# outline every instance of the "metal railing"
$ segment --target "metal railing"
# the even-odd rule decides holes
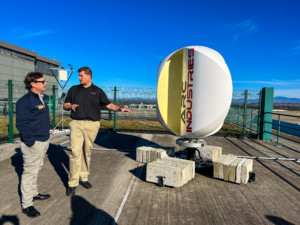
[[[110,87],[105,90],[112,102],[122,107],[126,107],[131,108],[132,114],[108,111],[105,107],[101,110],[104,129],[123,130],[134,129],[131,127],[137,127],[138,130],[146,129],[165,130],[158,121],[156,115],[156,103],[154,97],[155,89],[148,89],[144,91],[140,88],[135,88],[134,90],[136,101],[128,101],[134,97],[130,95],[131,88],[121,88],[119,89]],[[227,122],[242,127],[241,135],[244,140],[247,134],[257,135],[257,140],[265,132],[264,125],[270,123],[271,119],[267,123],[264,118],[266,117],[262,111],[262,91],[257,91],[239,90],[233,92],[233,98],[232,105],[225,120]],[[16,96],[22,96],[26,91],[23,83],[9,80],[8,82],[0,82],[0,140],[12,142],[14,137],[18,136],[18,132],[15,126],[15,104],[18,99]],[[57,98],[57,91],[55,85],[49,91],[50,95],[46,100],[50,113],[51,128],[58,128],[67,127],[70,120],[70,112],[64,111],[62,108],[63,99]],[[300,116],[295,116],[282,114],[270,113],[278,116],[278,120],[271,122],[272,126],[278,126],[277,133],[277,145],[279,145],[280,138],[289,138],[281,136],[282,129],[287,127],[294,130],[299,131],[299,128],[287,126],[282,121],[282,116],[287,116],[300,118]],[[57,126],[60,121],[62,122]]]
[[[281,116],[296,118],[300,120],[300,116],[291,115],[278,113],[268,113],[268,112],[265,114],[271,114],[273,118],[273,115],[278,115],[277,120],[272,119],[272,123],[266,122],[264,123],[272,124],[272,129],[278,130],[276,131],[278,132],[274,134],[273,132],[267,132],[269,133],[276,136],[276,140],[277,146],[280,146],[280,138],[283,138],[296,143],[300,145],[300,141],[298,141],[294,139],[292,139],[284,135],[280,135],[281,130],[286,133],[289,134],[300,137],[300,125],[294,123],[290,123],[283,121],[281,121]],[[294,131],[296,132],[291,132]]]
[[[231,105],[229,111],[225,120],[226,122],[234,124],[243,128],[242,134],[242,138],[245,139],[247,130],[252,131],[257,134],[257,138],[259,138],[260,129],[260,125],[261,103],[261,91],[257,91],[250,94],[251,97],[251,95],[257,98],[256,102],[254,103],[250,103],[254,106],[248,106],[248,99],[249,93],[247,89],[243,92],[245,93],[239,94],[244,96],[243,103],[241,103],[237,105]]]

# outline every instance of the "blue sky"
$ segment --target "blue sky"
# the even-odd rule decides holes
[[[160,62],[169,54],[183,47],[194,45],[209,47],[219,52],[224,58],[230,70],[235,90],[258,90],[264,87],[275,87],[275,96],[295,97],[300,99],[300,0],[294,0],[257,0],[245,1],[221,0],[215,1],[187,0],[181,1],[175,0],[123,1],[119,0],[101,1],[58,0],[50,1],[12,0],[8,1],[0,0],[1,9],[0,20],[0,40],[37,52],[43,57],[54,58],[68,68],[68,64],[73,64],[75,71],[82,66],[88,66],[93,70],[93,82],[99,86],[136,87],[155,88],[157,79],[157,69]],[[76,71],[70,81],[70,85],[79,83]]]

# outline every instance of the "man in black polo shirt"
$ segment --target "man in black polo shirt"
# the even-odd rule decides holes
[[[76,85],[71,87],[68,92],[64,104],[64,110],[71,110],[71,116],[72,120],[70,124],[70,138],[72,151],[70,154],[70,174],[68,183],[67,196],[74,195],[76,187],[80,184],[87,189],[91,188],[93,186],[88,181],[88,177],[90,170],[91,149],[100,127],[100,121],[101,115],[100,106],[105,105],[109,110],[116,111],[127,112],[131,113],[131,111],[120,107],[111,103],[102,89],[96,86],[92,83],[92,71],[87,67],[83,67],[78,70],[80,85]]]

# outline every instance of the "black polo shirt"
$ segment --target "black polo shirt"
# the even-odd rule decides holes
[[[83,87],[82,85],[78,85],[72,86],[69,90],[65,99],[65,103],[78,104],[76,105],[80,105],[77,107],[75,113],[73,110],[71,113],[71,118],[77,120],[86,120],[99,121],[101,118],[101,112],[100,107],[103,105],[107,105],[111,103],[108,99],[104,91],[100,88],[92,84],[92,85],[87,88]]]

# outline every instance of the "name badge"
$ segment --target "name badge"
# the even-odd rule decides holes
[[[44,105],[38,105],[37,107],[38,109],[42,109],[45,108]]]

